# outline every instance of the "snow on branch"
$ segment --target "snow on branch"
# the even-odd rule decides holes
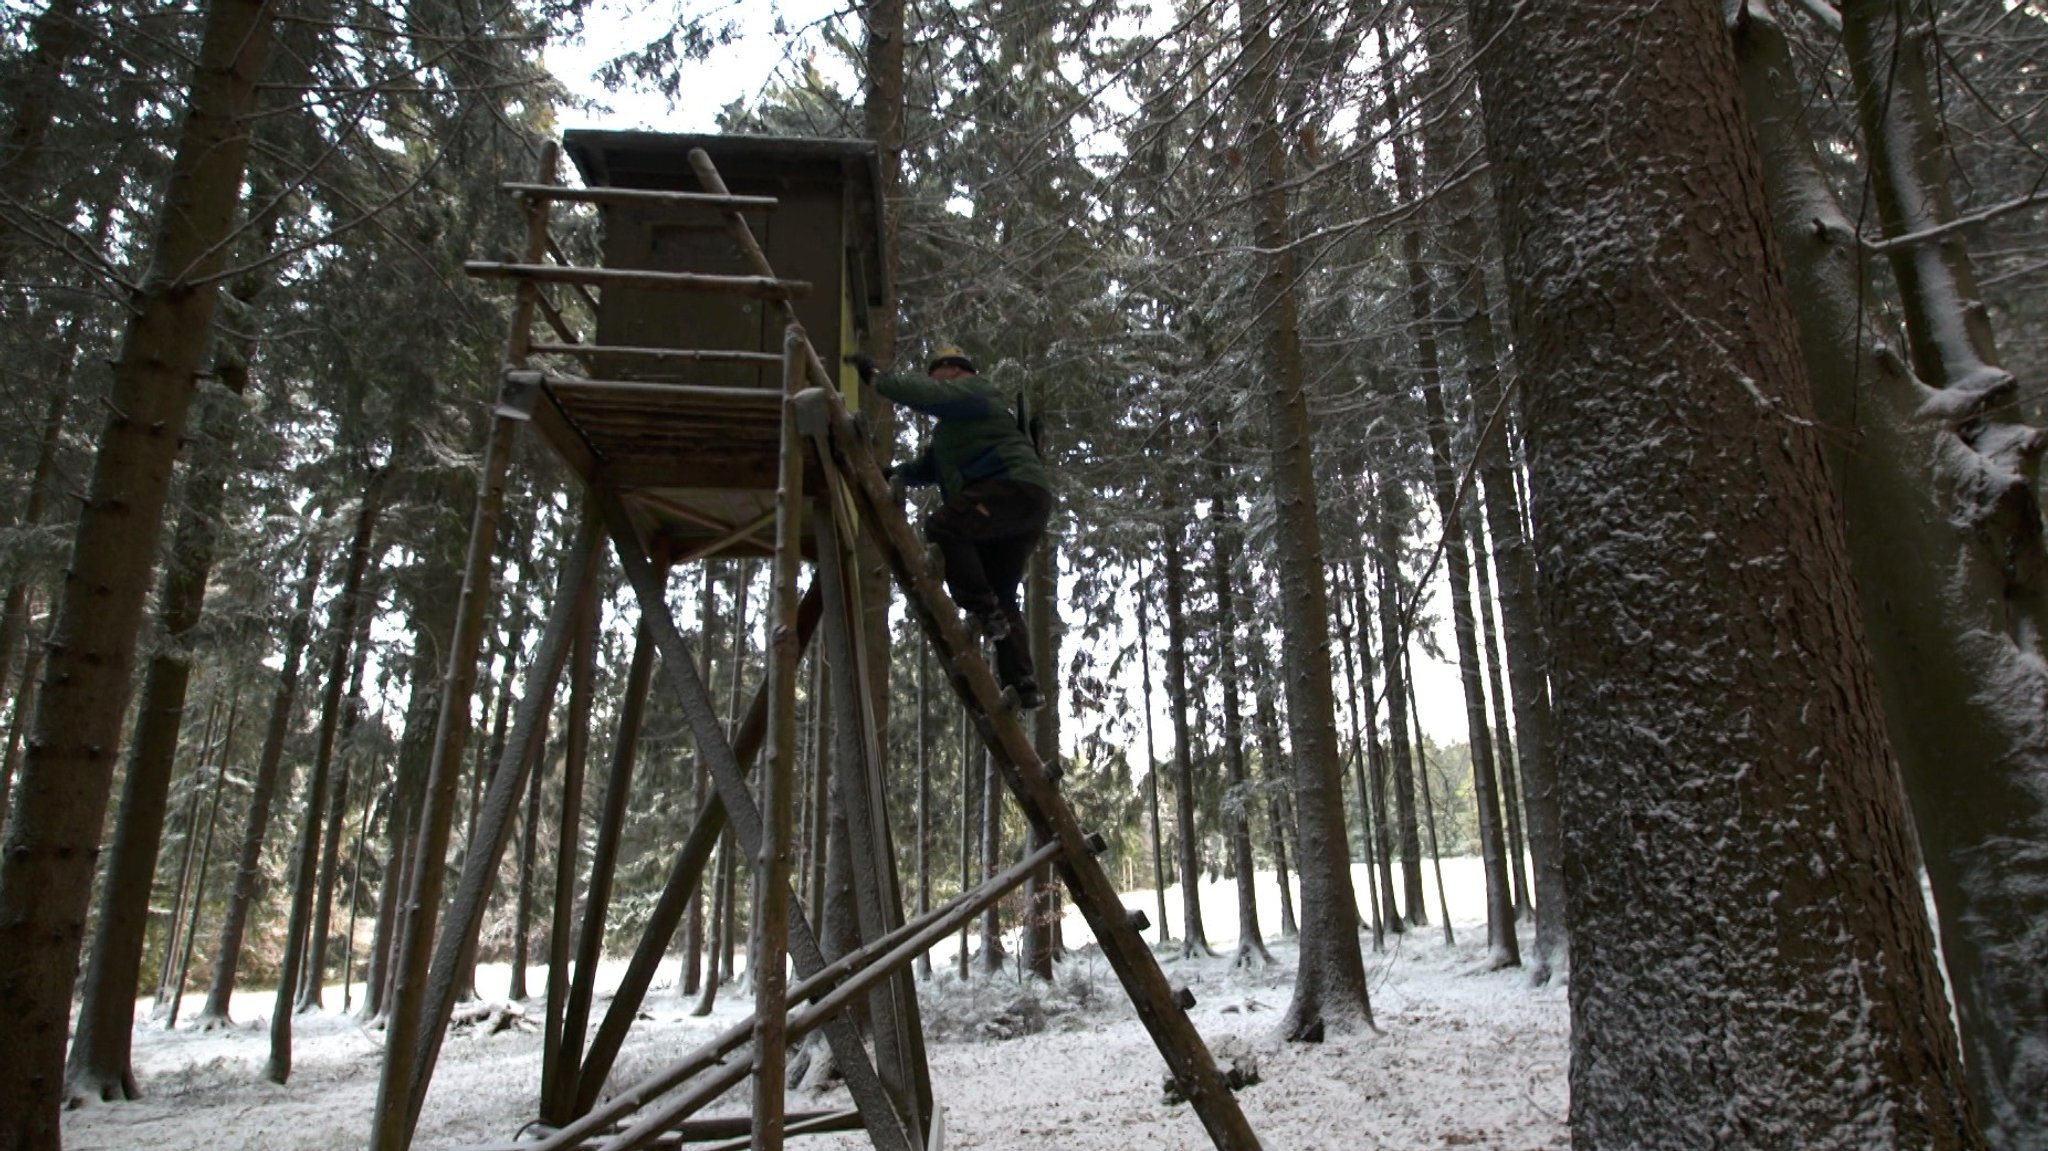
[[[2032,206],[2048,203],[2048,191],[2036,191],[2024,196],[1962,215],[1944,223],[1899,236],[1877,241],[1866,241],[1865,246],[1868,251],[1881,254],[1904,248],[1917,246],[1941,239],[1950,234]]]

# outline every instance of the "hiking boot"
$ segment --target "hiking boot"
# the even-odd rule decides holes
[[[1016,693],[1018,710],[1027,712],[1036,710],[1046,705],[1046,698],[1034,679],[1027,677],[1014,684],[1011,689]]]
[[[972,616],[984,638],[992,642],[1001,642],[1009,637],[1011,631],[1010,622],[1006,613],[999,610],[988,613],[976,613]]]

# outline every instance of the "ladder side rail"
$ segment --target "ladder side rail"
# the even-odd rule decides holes
[[[1063,848],[1056,861],[1068,886],[1139,1015],[1219,1150],[1248,1151],[1261,1146],[1151,952],[1132,928],[1114,888],[1086,848],[1085,836],[1046,771],[1022,726],[1005,705],[991,670],[968,636],[956,606],[944,590],[900,508],[889,499],[887,483],[836,393],[814,388],[799,398],[825,425],[807,422],[806,432],[821,440],[820,450],[834,455],[867,522],[878,530],[883,552],[921,625],[948,660],[952,684],[974,714],[975,723],[1024,814],[1044,837]]]

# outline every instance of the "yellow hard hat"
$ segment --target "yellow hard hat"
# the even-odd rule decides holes
[[[927,373],[949,365],[959,367],[970,373],[978,373],[974,365],[963,350],[956,345],[946,344],[937,348],[928,364]]]

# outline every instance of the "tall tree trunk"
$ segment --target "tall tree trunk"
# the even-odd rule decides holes
[[[863,117],[866,137],[876,143],[878,164],[876,192],[881,215],[883,303],[868,312],[870,350],[879,363],[892,363],[897,350],[896,293],[904,140],[905,0],[874,0],[865,6],[867,28]],[[881,763],[889,763],[892,652],[893,636],[889,622],[895,591],[888,564],[870,534],[855,535],[857,589],[871,692],[872,739]],[[881,458],[889,458],[898,434],[894,406],[886,401],[859,405],[872,450]],[[862,390],[854,380],[857,398]],[[839,349],[827,349],[836,358]]]
[[[248,917],[262,890],[261,853],[282,766],[284,744],[294,709],[300,666],[307,640],[311,612],[324,558],[317,540],[308,539],[306,567],[287,628],[283,660],[258,761],[228,909],[222,923],[208,996],[196,1023],[203,1029],[231,1026],[230,1010]]]
[[[67,357],[53,392],[47,401],[38,450],[19,522],[26,527],[34,527],[42,522],[71,391],[71,366],[78,359],[75,352]],[[0,599],[0,698],[4,698],[8,674],[12,669],[15,651],[27,633],[30,581],[19,570],[10,572],[4,599]],[[5,812],[6,785],[0,782],[0,814]],[[32,675],[25,665],[23,672],[24,680]]]
[[[27,34],[30,48],[25,59],[5,72],[4,88],[0,88],[0,105],[12,110],[4,142],[0,142],[0,202],[13,207],[34,203],[42,189],[47,137],[56,117],[56,97],[68,87],[64,73],[88,49],[94,32],[83,17],[79,0],[50,0],[30,23]],[[0,282],[12,280],[16,262],[28,241],[14,222],[15,212],[0,214]],[[263,52],[260,45],[249,66],[260,72]],[[214,115],[233,115],[226,106]]]
[[[1477,466],[1499,587],[1499,603],[1517,745],[1515,753],[1527,826],[1535,908],[1534,955],[1525,957],[1532,983],[1541,985],[1568,962],[1557,767],[1551,753],[1552,725],[1547,679],[1548,663],[1536,594],[1537,575],[1505,426],[1507,411],[1504,372],[1508,365],[1495,334],[1487,283],[1485,245],[1479,221],[1481,206],[1468,184],[1458,183],[1436,192],[1450,273],[1449,288],[1472,390]],[[1445,111],[1426,114],[1423,137],[1436,171],[1453,171],[1481,142],[1466,139],[1462,126],[1471,120]],[[1421,86],[1426,93],[1449,93],[1459,89],[1444,80],[1461,56],[1453,25],[1432,20],[1426,30],[1427,62]],[[1456,130],[1458,139],[1442,138]]]
[[[1471,590],[1471,560],[1459,506],[1459,479],[1452,457],[1449,419],[1443,393],[1435,331],[1440,322],[1418,227],[1403,233],[1402,246],[1411,316],[1417,330],[1415,350],[1431,451],[1431,470],[1452,606],[1453,629],[1465,705],[1488,913],[1489,967],[1518,966],[1520,959],[1504,835]],[[1392,84],[1388,86],[1386,118],[1394,133],[1392,144],[1398,197],[1403,204],[1418,204],[1412,145],[1399,126],[1404,121],[1403,100]],[[1391,53],[1384,24],[1380,32],[1382,56]]]
[[[1282,938],[1294,938],[1299,934],[1288,864],[1287,828],[1289,819],[1282,786],[1285,780],[1278,715],[1269,661],[1263,640],[1255,628],[1248,640],[1251,669],[1255,684],[1256,718],[1261,750],[1262,772],[1270,789],[1267,804],[1270,849],[1274,857],[1279,891],[1280,926]]]
[[[917,645],[917,672],[916,765],[917,775],[915,864],[917,876],[915,918],[921,919],[930,911],[932,827],[931,816],[932,789],[929,721],[930,697],[928,679],[931,656],[926,643],[920,641]],[[932,973],[929,951],[917,955],[914,966],[918,979],[929,981]]]
[[[234,454],[236,391],[205,397],[199,404],[200,445],[188,467],[185,498],[158,598],[162,636],[148,664],[139,705],[75,1032],[66,1068],[65,1096],[73,1102],[131,1100],[139,1096],[131,1065],[134,1007],[149,919],[150,901],[191,672],[189,638],[200,621],[215,544],[215,528]]]
[[[533,900],[537,878],[541,797],[544,787],[548,760],[545,720],[543,726],[535,741],[537,760],[529,769],[530,777],[522,823],[522,837],[514,911],[513,946],[508,999],[523,1002],[531,997],[527,981]]]
[[[981,805],[980,881],[985,884],[1003,867],[1003,832],[1002,785],[993,754],[984,753],[983,758]],[[1001,972],[1006,956],[1002,942],[1000,902],[991,904],[981,917],[981,971],[991,974]]]
[[[1916,859],[1813,414],[1761,174],[1718,4],[1710,0],[1632,7],[1568,0],[1542,6],[1479,0],[1472,5],[1491,165],[1497,177],[1517,350],[1528,401],[1531,490],[1551,641],[1565,837],[1573,947],[1571,1121],[1577,1145],[1690,1146],[1711,1129],[1720,1143],[1875,1148],[1981,1147],[1918,884]]]
[[[349,683],[335,753],[340,761],[327,805],[330,813],[322,850],[307,961],[300,983],[297,1011],[324,1009],[324,989],[335,885],[337,879],[341,838],[346,824],[351,792],[351,774],[354,758],[350,753],[366,703],[362,693],[368,650],[370,612],[358,610]],[[348,997],[346,972],[343,973],[344,999]],[[366,814],[372,805],[367,794],[363,804]]]
[[[1388,773],[1387,757],[1377,725],[1377,697],[1375,691],[1375,666],[1370,639],[1372,615],[1364,587],[1368,569],[1362,559],[1349,565],[1354,618],[1356,622],[1356,651],[1360,662],[1362,694],[1365,702],[1365,729],[1370,752],[1370,776],[1361,790],[1369,793],[1373,836],[1367,847],[1378,869],[1380,900],[1385,909],[1387,931],[1403,933],[1407,925],[1398,910],[1392,877],[1393,831],[1389,824],[1386,785]]]
[[[2042,897],[2048,827],[2048,728],[2041,707],[2007,702],[2048,698],[2039,642],[2044,591],[2037,457],[2045,438],[2008,405],[2016,384],[1968,340],[1951,339],[1927,350],[1940,375],[1921,379],[1865,323],[1866,289],[1855,226],[1832,196],[1796,86],[1789,45],[1767,7],[1751,4],[1736,25],[1735,41],[1750,116],[1755,124],[1817,414],[1831,432],[1829,463],[1844,504],[1847,541],[1888,721],[1916,825],[1941,937],[1941,951],[1981,1121],[1992,1146],[2027,1147],[2048,1138],[2048,1065],[2028,1053],[2048,1041],[2048,1010],[2039,994],[2048,941]],[[1937,208],[1938,156],[1915,152],[1928,107],[1914,92],[1919,33],[1910,34],[1892,62],[1890,14],[1854,6],[1842,14],[1857,36],[1859,80],[1895,88],[1889,102],[1870,92],[1878,122],[1866,121],[1873,188],[1893,237],[1938,225],[1948,215],[1907,216],[1909,202]],[[1935,244],[1889,247],[1886,254],[1911,266],[1895,280],[1933,290],[1906,312],[1958,337],[1974,334],[1974,316],[1940,249],[1962,243],[1952,235]]]
[[[1375,866],[1377,860],[1373,846],[1378,839],[1370,807],[1365,750],[1367,738],[1361,730],[1358,706],[1359,688],[1355,665],[1351,623],[1345,618],[1346,586],[1335,569],[1325,569],[1331,585],[1333,622],[1342,663],[1344,704],[1349,713],[1350,755],[1354,791],[1359,819],[1358,832],[1364,849],[1359,855],[1366,868],[1365,884],[1368,896],[1368,908],[1360,913],[1361,923],[1371,929],[1374,951],[1383,950],[1385,934]]]
[[[1409,714],[1411,684],[1405,673],[1406,630],[1400,573],[1400,525],[1408,521],[1408,496],[1397,478],[1382,474],[1377,481],[1377,502],[1372,515],[1382,651],[1386,653],[1386,676],[1394,809],[1403,873],[1403,904],[1409,926],[1426,926],[1428,917],[1421,862],[1421,843],[1415,794],[1416,762],[1411,754]]]
[[[1251,824],[1254,796],[1245,753],[1246,738],[1240,700],[1241,670],[1237,639],[1237,606],[1233,586],[1242,539],[1236,516],[1237,494],[1229,484],[1228,449],[1220,418],[1213,415],[1208,418],[1208,471],[1212,541],[1210,579],[1215,597],[1223,707],[1223,742],[1230,795],[1224,805],[1238,898],[1238,944],[1232,959],[1232,968],[1271,965],[1272,958],[1263,941],[1258,916]]]
[[[1248,167],[1254,185],[1255,241],[1261,253],[1255,315],[1259,316],[1271,483],[1276,513],[1274,561],[1279,571],[1283,668],[1295,769],[1295,792],[1302,891],[1302,930],[1295,992],[1278,1030],[1290,1040],[1315,1041],[1327,1033],[1372,1027],[1343,816],[1333,683],[1326,636],[1330,616],[1317,511],[1312,438],[1305,392],[1306,371],[1298,329],[1297,273],[1289,215],[1287,163],[1273,66],[1272,2],[1255,0],[1239,8],[1249,142]]]
[[[1175,734],[1174,766],[1175,774],[1178,878],[1182,888],[1183,934],[1180,952],[1183,958],[1212,955],[1202,919],[1199,895],[1200,860],[1196,816],[1192,738],[1189,721],[1190,694],[1187,668],[1189,641],[1185,604],[1188,578],[1183,547],[1184,521],[1176,510],[1167,529],[1165,544],[1165,593],[1167,624],[1167,696]]]
[[[1428,836],[1430,859],[1439,896],[1439,914],[1445,946],[1455,947],[1455,937],[1448,909],[1446,889],[1442,875],[1440,846],[1431,780],[1431,765],[1428,752],[1428,742],[1420,726],[1419,707],[1415,697],[1411,658],[1404,648],[1401,659],[1409,672],[1406,678],[1410,714],[1413,718],[1416,755],[1420,781],[1423,813]]]
[[[168,1001],[170,979],[176,964],[177,942],[191,913],[190,893],[193,867],[198,850],[201,801],[206,790],[203,784],[204,769],[218,729],[220,702],[217,693],[209,704],[194,763],[189,771],[181,843],[177,849],[179,860],[176,876],[170,885],[172,906],[163,933],[164,943],[159,962],[157,989],[153,1001],[151,1019]]]
[[[261,0],[220,0],[209,7],[179,139],[155,232],[149,273],[133,295],[90,485],[55,609],[43,688],[0,851],[0,1018],[7,1019],[15,1048],[0,1066],[0,1144],[24,1150],[56,1147],[71,996],[101,834],[165,501],[218,291],[213,279],[222,266],[248,154],[246,124],[269,44],[273,9]]]
[[[961,737],[959,783],[961,815],[959,847],[959,887],[963,892],[974,887],[974,865],[979,799],[981,791],[978,785],[981,752],[978,738],[963,707],[960,718]],[[971,977],[971,922],[963,922],[960,929],[956,966],[959,979],[965,981]]]
[[[1056,599],[1058,536],[1050,532],[1029,563],[1027,594],[1027,620],[1033,661],[1048,701],[1031,715],[1033,744],[1042,762],[1054,771],[1061,762],[1057,677],[1061,626]],[[1033,872],[1025,884],[1020,964],[1024,971],[1049,984],[1057,954],[1058,891],[1050,863]],[[1041,845],[1036,832],[1027,822],[1025,851],[1034,851]]]
[[[578,605],[569,659],[569,707],[564,735],[564,769],[560,792],[548,944],[548,968],[544,1022],[541,1113],[549,1121],[560,1125],[572,1118],[581,1033],[576,1038],[576,1050],[564,1049],[570,984],[570,965],[573,946],[576,882],[580,868],[582,837],[582,802],[588,760],[600,613],[597,596],[590,596]]]
[[[205,835],[196,869],[190,910],[184,932],[184,940],[171,978],[165,1022],[165,1030],[175,1029],[198,933],[199,913],[204,906],[208,872],[222,799],[224,794],[239,716],[239,693],[231,700],[207,819]]]
[[[1150,848],[1161,944],[1170,943],[1171,937],[1165,891],[1164,851],[1160,791],[1160,765],[1156,755],[1148,605],[1151,598],[1146,594],[1142,579],[1137,599],[1146,756],[1148,780]]]
[[[400,903],[415,855],[417,817],[424,792],[443,690],[440,663],[455,630],[462,571],[443,554],[425,566],[425,578],[412,599],[413,647],[407,670],[410,688],[391,788],[392,797],[385,821],[385,854],[371,944],[366,960],[365,993],[361,1017],[370,1020],[384,1018],[390,1007],[389,991],[396,972],[391,961],[398,943]]]
[[[1490,556],[1486,543],[1485,526],[1476,507],[1469,501],[1465,506],[1467,538],[1471,540],[1479,623],[1478,637],[1484,660],[1498,774],[1498,788],[1505,822],[1508,865],[1513,887],[1516,917],[1520,919],[1532,909],[1525,858],[1525,844],[1515,769],[1516,758],[1507,715],[1508,702],[1496,638]]]
[[[332,640],[312,767],[304,792],[304,811],[295,847],[292,890],[285,941],[270,1026],[270,1049],[264,1072],[265,1079],[281,1085],[288,1080],[291,1067],[292,1018],[313,915],[320,849],[329,781],[351,655],[350,645],[356,634],[362,586],[373,555],[373,539],[388,470],[380,469],[369,478],[362,494],[341,588],[332,606],[328,629]],[[345,813],[335,811],[332,818],[338,823]]]

